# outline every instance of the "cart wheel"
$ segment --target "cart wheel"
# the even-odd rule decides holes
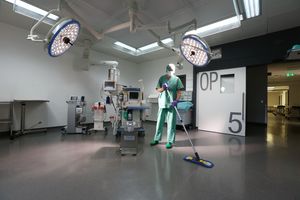
[[[66,134],[66,128],[61,128],[61,134],[64,134],[62,135]]]
[[[138,154],[132,154],[132,156],[136,156]]]
[[[119,131],[117,131],[116,137],[120,137],[121,136],[121,132]]]
[[[145,132],[143,131],[138,131],[138,136],[143,137],[145,136]]]
[[[125,154],[121,154],[121,156],[125,156]]]

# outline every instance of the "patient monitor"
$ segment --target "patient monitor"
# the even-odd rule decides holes
[[[107,81],[104,81],[103,87],[104,91],[116,91],[117,87],[116,89],[117,86],[116,81],[109,80],[105,80]]]
[[[125,107],[137,107],[141,106],[142,102],[142,97],[140,88],[125,88],[123,89],[124,95],[124,101]]]

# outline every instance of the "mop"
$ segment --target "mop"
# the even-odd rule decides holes
[[[198,165],[199,165],[203,166],[207,168],[211,168],[215,165],[213,163],[207,160],[202,159],[196,151],[196,150],[193,144],[189,134],[186,128],[180,115],[176,106],[174,106],[174,108],[185,132],[188,138],[192,148],[195,155],[195,157],[191,156],[185,156],[183,159],[186,161],[194,163]],[[173,99],[169,91],[170,90],[166,90],[168,94],[170,99],[173,100]]]

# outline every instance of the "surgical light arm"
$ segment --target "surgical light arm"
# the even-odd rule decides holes
[[[76,12],[72,7],[68,1],[64,0],[61,1],[64,3],[63,6],[66,7],[69,12],[75,17],[79,20],[83,27],[84,27],[98,40],[99,40],[103,39],[104,35],[108,33],[110,33],[128,28],[130,28],[130,32],[134,32],[135,28],[135,22],[134,24],[135,18],[135,12],[136,12],[134,8],[130,8],[129,11],[129,13],[130,21],[119,24],[111,27],[101,32],[96,31],[91,25],[78,14]]]
[[[59,8],[51,10],[47,13],[47,14],[40,19],[31,29],[29,35],[27,37],[28,40],[30,40],[38,42],[47,42],[47,37],[43,39],[39,39],[41,38],[39,36],[34,34],[35,29],[51,14],[54,12],[58,11],[61,9]]]

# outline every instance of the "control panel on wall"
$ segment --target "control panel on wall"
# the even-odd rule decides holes
[[[201,72],[197,74],[197,98],[196,96],[197,106],[196,123],[199,130],[203,130],[215,132],[224,133],[242,136],[245,136],[246,124],[245,116],[246,116],[245,110],[246,106],[246,70],[245,66],[240,68],[236,68],[221,70]]]

